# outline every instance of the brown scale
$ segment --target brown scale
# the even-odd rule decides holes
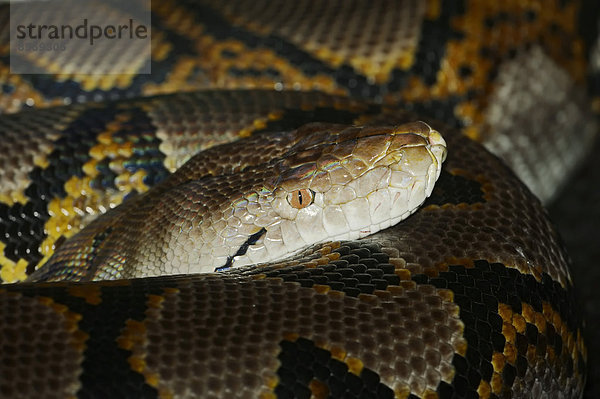
[[[13,393],[76,392],[82,357],[81,346],[87,337],[76,331],[78,313],[43,298],[57,296],[54,302],[80,306],[76,299],[100,308],[112,297],[130,318],[118,326],[122,334],[110,338],[127,352],[128,368],[164,395],[185,393],[223,396],[231,386],[241,395],[254,387],[267,398],[286,391],[284,360],[276,358],[289,349],[329,356],[331,367],[346,367],[345,378],[359,377],[368,388],[384,397],[390,390],[401,398],[411,393],[432,398],[439,382],[452,383],[454,371],[447,360],[464,355],[472,345],[465,340],[457,306],[450,291],[415,282],[416,276],[435,278],[459,265],[475,270],[474,259],[495,262],[539,280],[547,274],[568,292],[572,289],[564,255],[538,201],[496,160],[472,143],[449,134],[448,175],[474,189],[473,201],[435,203],[435,198],[452,198],[452,193],[434,194],[428,205],[403,224],[358,244],[334,243],[304,255],[310,261],[297,260],[259,270],[244,270],[231,278],[239,288],[227,279],[183,278],[177,282],[161,280],[168,287],[152,292],[152,282],[140,289],[145,300],[125,301],[134,290],[126,284],[111,287],[123,296],[87,286],[64,295],[55,287],[12,286],[6,289],[23,292],[23,296],[0,291],[7,312],[0,313],[0,336],[13,345],[14,329],[27,329],[35,319],[40,321],[31,332],[33,351],[43,357],[52,333],[60,334],[56,359],[64,361],[52,369],[65,381],[55,381],[30,358],[20,364],[4,362],[15,379],[3,379],[0,392],[11,397]],[[513,41],[537,41],[577,84],[583,79],[583,46],[576,34],[577,2],[531,2],[527,9],[514,2],[493,5],[467,1],[466,15],[452,18],[452,27],[467,36],[447,42],[446,53],[433,86],[426,85],[417,73],[399,94],[406,101],[428,101],[474,90],[479,94],[458,104],[453,111],[470,128],[465,131],[472,137],[480,137],[494,83],[489,76],[497,61],[506,59]],[[575,398],[582,387],[586,354],[578,327],[571,331],[557,303],[544,303],[543,315],[526,308],[506,318],[504,336],[508,342],[503,353],[493,353],[494,374],[490,382],[482,380],[475,388],[482,398],[508,392],[515,396],[537,396],[541,389],[560,390]],[[167,20],[164,24],[186,37],[200,40],[197,49],[210,50],[197,58],[186,56],[177,59],[166,82],[146,84],[142,92],[153,93],[222,85],[277,87],[278,79],[232,77],[228,66],[256,64],[263,73],[271,64],[284,78],[283,87],[336,91],[341,88],[327,74],[309,78],[296,66],[275,56],[271,50],[251,49],[235,40],[220,41],[206,33],[184,6],[163,2],[153,11]],[[179,149],[196,144],[188,135],[205,127],[223,132],[247,134],[286,118],[280,112],[266,112],[274,107],[271,101],[239,118],[211,113],[198,128],[193,96],[171,106],[159,99],[146,108],[160,130],[169,169],[179,166]],[[0,107],[14,112],[24,104],[51,105],[58,100],[46,98],[20,76],[8,75],[7,65],[0,64],[0,80],[15,88],[0,99]],[[262,27],[225,9],[221,15],[255,33],[274,32],[290,36],[274,7],[255,17],[264,19]],[[512,345],[528,322],[548,337],[561,337],[562,354],[547,346],[545,360],[532,343]],[[388,261],[392,272],[361,283],[365,272],[342,287],[335,276],[323,278],[326,272],[341,275],[349,270],[341,266],[379,265]],[[343,58],[338,37],[331,43],[315,28],[315,39],[306,50],[334,67]],[[349,62],[355,69],[379,82],[385,78],[388,63],[372,72],[363,60],[373,55],[369,47]],[[516,360],[519,347],[528,361],[526,373],[507,386],[501,371]],[[413,60],[414,33],[409,26],[400,36],[407,42],[395,65],[408,70]],[[314,376],[306,385],[323,397],[335,391],[338,375],[325,381]],[[439,17],[440,2],[430,1],[424,11],[416,7],[415,14],[433,22]],[[154,57],[161,60],[169,56],[170,46],[157,30]],[[295,109],[316,102],[313,96],[297,103],[290,94]],[[127,313],[144,301],[144,318]],[[490,42],[497,53],[485,57],[480,50]],[[31,383],[31,370],[46,377],[37,384]],[[263,94],[241,105],[262,104]],[[398,332],[378,337],[378,327]],[[85,80],[83,87],[99,87],[103,83]],[[73,343],[74,351],[64,354],[65,342]],[[574,364],[571,376],[564,369],[569,360]],[[211,360],[200,364],[190,353]],[[371,251],[369,242],[380,246],[381,252]],[[202,321],[191,327],[190,316]],[[343,28],[370,26],[363,22]],[[443,339],[446,345],[439,349],[437,338]],[[428,333],[433,321],[436,337]],[[215,104],[215,97],[208,96],[206,103]],[[198,328],[197,335],[190,335],[189,328]],[[421,371],[411,380],[411,370]],[[375,36],[386,35],[375,28]],[[237,324],[255,326],[247,330]],[[536,377],[547,385],[535,384]],[[212,61],[224,61],[213,68]],[[110,324],[112,319],[95,322]],[[368,318],[373,324],[360,323]],[[170,362],[179,367],[165,367]]]
[[[56,303],[52,299],[45,297],[30,298],[0,290],[3,305],[0,309],[3,327],[0,333],[0,344],[4,349],[10,346],[20,349],[15,351],[3,350],[0,366],[0,393],[4,396],[24,396],[35,395],[35,391],[43,387],[44,397],[57,399],[75,395],[79,383],[80,365],[84,357],[83,353],[87,336],[77,329],[77,323],[82,319],[80,315],[69,310],[66,306]]]
[[[235,398],[268,393],[267,387],[277,381],[278,362],[276,358],[281,340],[293,342],[301,337],[330,352],[333,357],[347,364],[351,371],[359,375],[364,367],[378,372],[382,382],[398,392],[434,390],[440,378],[450,379],[452,375],[451,359],[454,352],[464,345],[458,335],[449,332],[461,329],[455,306],[443,300],[444,295],[431,288],[411,285],[388,292],[382,291],[375,296],[352,298],[319,287],[303,288],[294,283],[284,283],[280,279],[252,280],[242,283],[236,280],[208,278],[191,285],[185,284],[164,296],[159,305],[150,305],[146,319],[141,325],[133,324],[125,331],[120,343],[132,352],[131,363],[144,364],[140,373],[164,395],[184,396],[190,394],[214,397],[224,394]],[[167,350],[163,342],[149,337],[179,335],[184,333],[197,338]],[[187,369],[174,376],[169,370],[174,359],[186,359]],[[219,314],[202,310],[220,308]],[[139,330],[143,331],[144,340],[136,337]],[[418,334],[412,334],[416,327],[420,330]],[[411,377],[413,381],[405,386]],[[392,332],[383,334],[376,331]]]

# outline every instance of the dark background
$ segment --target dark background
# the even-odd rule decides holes
[[[598,139],[587,160],[579,171],[565,188],[557,199],[549,208],[550,217],[557,227],[572,260],[575,289],[583,310],[586,323],[585,334],[588,351],[588,371],[587,382],[584,398],[595,399],[600,398],[600,230],[600,139]]]

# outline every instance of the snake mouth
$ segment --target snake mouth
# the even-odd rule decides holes
[[[249,246],[256,244],[259,240],[268,231],[263,227],[257,232],[249,236],[247,240],[242,244],[234,255],[228,256],[226,262],[223,266],[215,268],[214,272],[219,272],[227,270],[231,268],[236,257],[245,255],[247,253]]]

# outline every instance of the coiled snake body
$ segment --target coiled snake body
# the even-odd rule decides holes
[[[529,8],[514,4],[496,5],[423,2],[353,4],[311,3],[294,5],[304,14],[289,12],[288,3],[259,5],[245,1],[230,7],[208,1],[197,4],[161,2],[153,8],[153,74],[114,84],[113,92],[92,78],[8,77],[2,104],[9,113],[26,97],[42,108],[3,115],[0,121],[2,168],[0,198],[2,280],[68,280],[173,275],[98,282],[26,282],[0,288],[0,393],[7,397],[366,397],[432,398],[579,397],[584,387],[587,354],[567,261],[541,203],[505,163],[481,147],[480,141],[497,153],[541,197],[547,200],[584,152],[597,129],[583,85],[587,43],[572,21],[589,10],[577,2],[532,2]],[[198,271],[185,265],[198,263],[187,233],[203,210],[190,204],[211,202],[202,196],[254,190],[257,196],[234,197],[234,203],[260,203],[262,185],[253,181],[259,155],[275,160],[291,137],[328,138],[344,152],[344,137],[360,148],[361,137],[393,131],[425,131],[430,126],[443,134],[449,153],[431,195],[416,213],[392,227],[378,220],[353,236],[335,235],[324,243],[291,248],[291,257],[260,258],[260,244],[268,248],[260,222],[251,230],[235,230],[242,238],[201,266],[218,274],[176,274]],[[288,153],[293,178],[309,176],[317,186],[289,186],[279,199],[288,213],[318,203],[338,205],[320,194],[317,173],[340,165],[329,158],[319,158],[319,168],[310,168],[314,152]],[[53,107],[65,86],[74,99],[155,94],[187,89],[203,90],[141,98]],[[232,188],[211,177],[252,171]],[[211,225],[226,224],[227,206],[211,220]],[[301,225],[299,235],[321,228],[313,221]],[[130,258],[148,267],[142,271],[126,269]],[[553,168],[539,168],[541,156],[552,158]],[[69,240],[95,214],[107,212]],[[365,237],[376,224],[384,230]],[[161,180],[148,194],[138,194]],[[123,206],[106,212],[127,197]]]

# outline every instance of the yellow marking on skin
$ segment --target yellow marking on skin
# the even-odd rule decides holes
[[[13,190],[8,194],[0,194],[0,202],[1,202],[9,206],[15,205],[13,204],[18,203],[24,205],[30,200],[25,196],[24,191],[25,187],[21,187],[23,188],[18,190]]]
[[[163,296],[150,294],[152,295],[148,295],[148,298],[147,303],[149,307],[154,308],[160,308],[165,299]]]
[[[522,311],[521,313],[526,321],[530,323],[534,323],[535,321],[535,313],[536,313],[532,307],[528,304],[526,303],[522,303]]]
[[[128,69],[130,73],[116,74],[103,75],[101,79],[94,75],[75,74],[67,75],[58,73],[61,71],[54,72],[57,74],[58,79],[67,77],[79,83],[85,91],[92,91],[96,89],[104,90],[105,91],[112,88],[125,88],[131,86],[133,78],[137,76],[136,72],[139,68],[131,68],[135,65],[130,65]],[[141,60],[137,60],[138,66]]]
[[[332,253],[328,254],[327,253],[326,257],[329,261],[329,262],[337,260],[342,256],[339,253],[335,252]]]
[[[90,177],[94,178],[99,175],[100,172],[97,168],[98,161],[93,155],[92,158],[84,164],[82,168],[85,174]]]
[[[463,129],[462,131],[464,135],[465,135],[469,138],[475,141],[479,142],[482,140],[480,131],[477,127],[473,126],[469,126],[464,128]]]
[[[488,17],[493,18],[501,12],[523,19],[523,8],[520,2],[510,2],[492,3],[473,0],[467,2],[465,14],[455,16],[450,20],[452,28],[465,33],[465,37],[458,39],[450,39],[446,44],[446,52],[437,74],[436,83],[430,87],[419,76],[411,76],[399,95],[391,95],[387,98],[392,101],[399,99],[410,102],[421,102],[433,99],[443,99],[453,96],[461,96],[470,91],[479,93],[476,97],[456,106],[454,112],[467,128],[466,132],[469,137],[480,141],[486,130],[484,112],[492,92],[489,74],[495,66],[493,60],[480,55],[482,47],[492,48],[503,58],[511,49],[513,41],[505,39],[510,37],[517,38],[521,42],[540,42],[548,50],[552,58],[579,83],[584,81],[587,64],[583,45],[573,21],[578,21],[576,17],[579,5],[575,2],[563,5],[558,2],[534,2],[530,5],[536,10],[537,18],[530,21],[520,20],[517,24],[501,23],[489,27],[480,22]],[[427,3],[426,15],[427,19],[435,19],[439,12],[438,1],[432,0]],[[564,43],[565,37],[574,39],[568,43],[573,52],[566,57],[560,43]],[[461,76],[460,69],[464,66],[470,67],[472,73],[468,76]]]
[[[429,389],[427,389],[423,392],[422,397],[424,399],[439,399],[437,392],[435,392]]]
[[[153,95],[189,91],[201,88],[207,84],[201,79],[195,79],[191,82],[190,79],[197,69],[197,63],[195,58],[180,56],[166,78],[166,80],[160,83],[147,82],[142,85],[142,91],[144,95]],[[170,47],[164,46],[164,51],[170,51]],[[154,32],[152,42],[154,43]]]
[[[342,291],[338,291],[332,290],[327,294],[335,298],[340,299],[344,297],[345,297],[345,293]]]
[[[358,299],[362,302],[370,303],[372,305],[377,305],[378,299],[377,295],[369,294],[362,293],[358,295]]]
[[[428,0],[427,2],[427,6],[425,15],[426,19],[430,20],[434,20],[438,19],[441,12],[441,5],[439,0]]]
[[[140,374],[144,374],[143,373],[146,367],[146,362],[143,360],[138,358],[130,357],[129,359],[128,357],[128,362],[130,365],[131,369],[135,371]],[[152,386],[156,387],[155,385]]]
[[[145,340],[146,331],[146,327],[144,323],[139,321],[131,320],[127,320],[126,323],[123,334],[117,338],[117,343],[120,348],[130,351],[136,344],[143,344]],[[136,363],[136,365],[140,365]]]
[[[397,260],[393,259],[390,259],[390,263],[394,265],[395,267],[395,274],[399,277],[401,281],[409,281],[411,278],[411,273],[409,270],[402,267],[399,268],[395,261]],[[405,266],[405,262],[404,265],[402,266]]]
[[[316,284],[312,287],[317,293],[322,294],[327,294],[331,289],[329,286],[325,285],[320,285]]]
[[[73,176],[63,185],[68,196],[64,198],[53,198],[48,205],[49,218],[44,227],[47,235],[40,247],[43,258],[36,267],[38,268],[46,262],[55,251],[55,242],[61,237],[69,238],[83,228],[85,222],[90,220],[89,216],[100,214],[102,209],[108,210],[111,204],[120,204],[126,192],[118,192],[110,196],[106,194],[100,194],[91,188],[92,179],[98,175],[96,167],[97,161],[93,158],[84,165],[83,169],[87,176],[80,178]],[[107,130],[97,136],[98,140],[103,141],[111,140],[109,130],[118,131],[118,124],[112,122]],[[120,147],[124,154],[131,151],[131,143]],[[139,189],[145,187],[143,186],[135,178],[134,182]],[[114,119],[121,120],[127,118],[123,115],[119,115]],[[100,157],[94,153],[95,146],[90,152],[92,157]]]
[[[364,366],[363,362],[359,359],[358,358],[348,357],[346,360],[346,365],[347,363],[350,372],[358,376],[360,376],[361,373],[364,367]]]
[[[151,188],[144,183],[144,179],[147,175],[147,171],[143,169],[138,169],[134,174],[126,170],[115,178],[115,185],[119,191],[126,193],[132,192],[134,190],[138,192],[138,193],[142,193],[149,190]]]
[[[36,297],[37,301],[41,304],[49,307],[55,312],[61,315],[64,319],[64,328],[70,335],[72,339],[70,343],[78,353],[82,353],[85,349],[85,343],[88,339],[89,335],[78,328],[78,322],[82,319],[82,315],[71,311],[67,306],[55,303],[53,299],[48,297]]]
[[[328,245],[326,245],[319,249],[319,251],[322,255],[326,255],[331,253],[332,251],[332,247]]]
[[[282,58],[272,50],[264,48],[249,48],[239,41],[233,39],[223,40],[218,40],[209,35],[204,35],[197,42],[197,50],[201,57],[197,61],[197,65],[207,73],[207,88],[215,87],[224,88],[256,88],[271,89],[275,88],[284,89],[320,90],[332,94],[344,94],[345,90],[339,87],[333,78],[325,74],[318,74],[314,76],[306,76],[297,66]],[[267,75],[261,76],[234,76],[229,72],[233,67],[243,69],[251,67],[256,70],[276,69],[281,77],[273,78]],[[226,59],[221,56],[226,51],[234,56]],[[292,86],[287,82],[294,82]],[[216,64],[215,60],[220,60]]]
[[[511,343],[505,343],[505,345],[503,353],[507,361],[512,364],[516,364],[517,356],[518,356],[518,352],[515,346]]]
[[[33,163],[34,165],[44,169],[48,167],[50,164],[47,158],[46,159],[46,154],[41,154],[39,155],[35,155],[33,159]]]
[[[397,399],[407,399],[411,392],[409,387],[405,385],[398,388],[397,387],[394,391],[395,397]]]
[[[378,297],[380,301],[384,302],[388,302],[393,300],[393,298],[391,292],[387,290],[385,291],[379,290],[375,290],[373,294]]]
[[[489,398],[491,394],[491,387],[489,383],[487,381],[481,380],[477,390],[480,399],[489,399]]]
[[[269,376],[269,377],[265,379],[265,385],[270,389],[274,389],[279,383],[279,378],[275,376]]]
[[[121,335],[116,339],[118,347],[132,353],[127,360],[132,370],[143,376],[147,384],[155,388],[159,391],[159,397],[164,398],[169,398],[173,397],[173,393],[163,387],[159,387],[160,379],[158,374],[148,370],[145,358],[146,352],[142,349],[140,352],[139,348],[144,348],[147,340],[147,329],[145,323],[129,319],[126,321],[126,325]],[[148,299],[153,302],[152,305],[156,305],[156,298],[149,298],[158,296],[150,295]]]
[[[454,302],[454,292],[448,289],[438,289],[437,292],[438,296],[443,300],[447,302]]]
[[[515,328],[517,332],[521,334],[525,334],[526,328],[526,322],[523,316],[517,313],[516,313],[514,314],[513,315],[512,324]]]
[[[563,354],[570,356],[577,373],[581,374],[583,370],[577,370],[579,354],[586,360],[587,352],[580,330],[570,331],[559,315],[549,303],[543,301],[541,313],[534,310],[532,306],[526,303],[522,303],[522,314],[513,312],[510,305],[499,303],[498,312],[503,320],[503,334],[506,340],[503,353],[494,352],[492,356],[492,363],[494,370],[491,387],[493,394],[500,394],[502,390],[502,372],[507,363],[515,366],[518,354],[515,344],[517,332],[525,335],[526,323],[534,324],[541,335],[547,335],[548,325],[552,325],[555,333],[559,335],[563,343],[562,348],[562,353],[555,353],[554,346],[546,345],[546,352],[542,354],[538,353],[537,347],[531,344],[528,345],[525,355],[531,365],[537,357],[544,357],[552,362]]]
[[[63,99],[59,97],[51,99],[44,98],[39,91],[35,89],[31,83],[23,79],[23,77],[17,74],[11,74],[8,66],[1,64],[0,67],[0,76],[17,89],[11,94],[3,94],[0,98],[0,107],[7,113],[13,113],[19,111],[27,101],[32,100],[36,107],[42,106],[61,105]]]
[[[165,34],[162,32],[152,32],[152,48],[151,52],[152,54],[152,58],[156,61],[161,61],[165,59],[169,54],[173,48],[173,44],[169,41],[165,39]]]
[[[309,389],[310,389],[312,394],[312,398],[319,399],[324,399],[329,397],[330,393],[328,386],[322,382],[314,379],[310,381],[309,385]]]
[[[391,285],[387,287],[387,291],[390,292],[391,295],[395,296],[395,297],[404,295],[405,290],[403,287],[397,286],[393,286]]]
[[[121,203],[125,195],[133,190],[144,193],[149,188],[143,181],[147,171],[139,170],[132,174],[123,167],[123,162],[132,156],[134,146],[132,142],[116,143],[113,139],[113,134],[121,129],[123,123],[131,119],[131,114],[124,112],[116,115],[113,121],[107,124],[106,130],[97,135],[98,144],[90,149],[90,160],[84,164],[83,169],[86,176],[80,178],[73,176],[64,185],[67,195],[64,199],[56,198],[52,199],[48,205],[48,211],[51,217],[44,226],[47,236],[39,247],[44,259],[37,265],[38,268],[45,263],[54,252],[55,248],[55,242],[61,237],[69,238],[76,233],[95,216],[112,207]],[[98,176],[97,163],[107,158],[111,159],[110,168],[118,175],[115,182],[119,191],[112,193],[99,193],[91,188],[92,179]]]
[[[498,352],[494,352],[492,356],[492,360],[491,362],[493,366],[494,371],[499,372],[501,372],[505,365],[505,358],[502,354]]]
[[[436,265],[434,270],[441,271],[447,271],[449,265],[461,265],[467,268],[473,268],[474,266],[473,259],[469,258],[446,257],[444,261]],[[460,204],[456,205],[452,204],[447,204],[440,207],[443,209],[451,207],[456,207],[460,209],[464,206],[465,208],[469,206],[465,204]],[[425,209],[429,210],[430,209],[436,209],[432,207],[437,207],[437,205],[432,205],[434,206],[429,206]],[[437,272],[436,275],[430,276],[428,277],[437,277]]]
[[[0,278],[2,282],[11,283],[20,281],[24,281],[27,277],[26,271],[28,263],[27,261],[21,258],[16,262],[15,262],[8,258],[4,255],[4,251],[6,247],[5,243],[0,240]]]
[[[102,302],[101,297],[101,290],[100,286],[96,285],[75,285],[68,288],[68,292],[70,295],[84,299],[88,304],[94,305],[98,305]]]
[[[96,141],[102,145],[109,145],[113,142],[112,137],[113,133],[117,130],[117,126],[115,126],[114,122],[107,124],[107,131],[101,133],[97,135],[96,140]],[[95,148],[102,148],[96,146],[91,149],[92,150]],[[102,159],[101,155],[98,159]]]
[[[40,247],[40,251],[44,257],[38,265],[38,267],[44,264],[53,253],[55,248],[54,243],[62,236],[67,238],[73,235],[81,229],[81,216],[75,210],[73,196],[68,196],[64,199],[58,198],[53,198],[48,205],[48,210],[50,217],[46,222],[44,227],[47,235]],[[71,178],[65,185],[65,187],[70,187],[70,183],[75,184],[72,180],[78,178]]]
[[[264,129],[267,125],[267,118],[259,118],[254,120],[251,126],[244,128],[240,129],[238,133],[239,136],[243,138],[250,137],[254,131]]]
[[[498,308],[498,313],[503,319],[504,320],[511,320],[512,318],[512,314],[513,314],[511,306],[507,304],[501,303],[499,303]]]
[[[494,372],[491,379],[490,387],[493,393],[498,394],[500,394],[502,390],[503,384],[503,379],[500,372]]]
[[[265,117],[258,118],[253,121],[252,126],[240,130],[238,134],[241,137],[249,137],[255,131],[265,129],[267,126],[267,122],[280,119],[284,116],[283,112],[271,112]]]
[[[464,357],[466,356],[467,349],[468,345],[466,341],[467,340],[459,340],[456,344],[454,348],[456,353],[457,353]],[[461,335],[463,334],[464,326],[461,330]]]
[[[368,80],[381,84],[389,81],[391,72],[397,68],[407,70],[413,65],[418,41],[418,35],[416,30],[410,35],[411,40],[405,40],[400,47],[389,46],[385,51],[385,55],[381,57],[362,52],[358,49],[353,52],[345,52],[334,47],[324,46],[318,38],[300,41],[285,31],[279,31],[276,27],[258,23],[254,21],[241,19],[227,10],[222,10],[223,16],[234,24],[242,25],[247,29],[263,35],[273,34],[282,35],[296,45],[332,67],[337,68],[344,64],[350,65],[362,75],[366,76]],[[416,7],[414,19],[420,20],[426,11],[426,7]],[[248,52],[236,42],[236,46],[232,46],[231,52]],[[211,58],[223,62],[220,51],[215,51]],[[289,63],[289,61],[279,58],[281,62]],[[287,77],[281,80],[287,83]]]
[[[329,350],[331,353],[332,358],[343,362],[345,360],[347,353],[342,347],[336,346],[332,346]]]
[[[287,340],[291,342],[294,342],[299,338],[299,334],[295,333],[286,333],[283,335],[283,339]]]

